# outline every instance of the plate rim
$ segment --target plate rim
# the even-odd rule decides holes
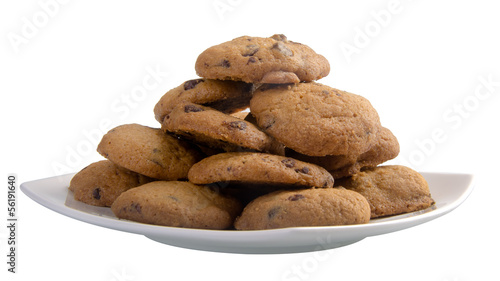
[[[201,236],[203,241],[211,242],[224,240],[228,240],[232,243],[246,241],[256,243],[264,239],[278,239],[284,235],[303,235],[309,233],[314,233],[318,235],[333,234],[353,234],[358,242],[364,238],[401,230],[418,225],[445,215],[461,205],[473,191],[475,184],[475,176],[469,173],[433,172],[421,172],[424,178],[440,176],[453,177],[462,177],[469,181],[464,184],[463,191],[453,201],[438,208],[422,213],[415,212],[407,214],[392,216],[387,220],[372,221],[366,224],[334,226],[292,227],[278,229],[241,231],[237,230],[213,230],[162,226],[147,224],[103,216],[82,211],[67,206],[62,198],[46,198],[50,194],[40,194],[35,191],[35,186],[58,180],[60,184],[58,188],[62,190],[65,182],[64,190],[66,190],[70,180],[75,173],[45,178],[22,183],[20,187],[21,191],[31,199],[41,205],[55,212],[80,221],[103,227],[120,231],[143,235],[151,239],[150,236],[158,237],[164,235],[168,237],[182,237],[186,239],[196,239]],[[364,235],[359,235],[359,230],[363,230]]]

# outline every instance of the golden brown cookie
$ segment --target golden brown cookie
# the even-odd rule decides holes
[[[194,79],[187,81],[163,95],[154,108],[154,112],[156,120],[162,123],[165,115],[169,114],[176,105],[184,101],[190,102],[196,104],[205,105],[228,114],[234,113],[244,109],[248,108],[253,89],[253,85],[242,82],[205,79]]]
[[[335,179],[349,176],[359,172],[363,167],[374,167],[396,157],[399,153],[399,142],[389,129],[382,127],[379,132],[377,137],[377,141],[368,151],[360,154],[317,156],[309,156],[298,153],[292,150],[287,150],[286,155],[306,162],[313,163],[322,167],[329,171]]]
[[[213,79],[243,81],[249,83],[270,83],[274,84],[293,83],[304,81],[308,82],[317,80],[328,75],[330,70],[329,64],[325,57],[316,53],[308,46],[298,43],[290,41],[283,35],[276,35],[267,38],[244,36],[236,38],[232,40],[209,48],[200,54],[196,62],[195,68],[198,75],[206,78]]]
[[[198,184],[207,184],[221,182],[248,184],[279,185],[288,185],[314,187],[332,187],[334,179],[325,169],[313,164],[307,163],[287,157],[263,153],[249,152],[233,152],[231,153],[222,153],[208,157],[193,165],[188,174],[189,181]]]
[[[202,158],[200,152],[188,143],[180,140],[163,132],[159,129],[152,128],[136,124],[127,124],[116,127],[104,135],[96,150],[102,155],[116,164],[128,169],[155,179],[170,180],[187,179],[187,173],[191,166]]]
[[[398,165],[389,165],[385,166],[380,166],[373,168],[367,168],[356,174],[337,183],[344,187],[362,194],[367,199],[370,204],[371,210],[371,218],[394,215],[421,210],[429,207],[434,204],[427,182],[422,175],[410,168]]]
[[[256,126],[244,120],[221,112],[211,108],[187,102],[182,102],[173,109],[170,114],[166,115],[162,124],[162,129],[185,138],[214,149],[220,149],[226,151],[241,151],[248,150],[272,152],[283,150],[283,146],[276,142],[274,139],[263,132]]]
[[[139,186],[152,181],[152,179],[121,167],[108,160],[102,160],[89,165],[74,175],[70,182],[69,190],[73,191],[74,199],[91,205],[98,206],[109,207],[120,194],[131,188]]]
[[[258,230],[291,227],[324,226],[346,225],[367,223],[370,218],[370,207],[366,199],[358,193],[341,188],[326,188],[324,189],[315,189],[284,191],[277,191],[257,198],[248,204],[244,209],[242,213],[235,221],[235,228],[238,230]]]
[[[223,196],[207,187],[195,185],[189,182],[173,181],[155,181],[129,190],[121,194],[112,205],[111,209],[115,215],[119,218],[150,224],[178,227],[209,229],[226,229],[232,226],[235,217],[240,213],[242,207],[239,201],[232,198]]]
[[[276,85],[260,87],[255,91],[250,103],[250,110],[257,120],[258,125],[268,134],[272,136],[287,147],[305,155],[314,156],[361,154],[369,150],[377,140],[377,135],[381,126],[378,114],[367,99],[357,95],[342,91],[317,83],[299,83],[301,84],[276,86]]]

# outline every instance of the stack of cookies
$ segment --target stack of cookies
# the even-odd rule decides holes
[[[434,203],[425,180],[420,174],[409,168],[401,166],[378,166],[399,154],[399,143],[390,130],[382,126],[377,112],[368,100],[360,96],[314,82],[328,75],[330,70],[329,62],[306,45],[290,41],[282,34],[266,38],[244,36],[209,48],[199,55],[195,67],[200,78],[184,82],[161,97],[154,109],[155,118],[161,124],[161,128],[152,128],[136,124],[120,125],[109,131],[102,139],[96,150],[107,159],[90,165],[74,176],[69,186],[76,200],[98,206],[110,207],[118,218],[166,226],[212,229],[256,230],[288,227],[345,225],[365,223],[374,218],[405,213],[427,208]]]

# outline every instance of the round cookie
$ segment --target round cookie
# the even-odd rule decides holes
[[[188,174],[189,181],[198,184],[207,184],[221,182],[246,184],[281,185],[306,186],[309,187],[332,187],[334,179],[325,169],[313,164],[307,163],[287,157],[263,153],[249,152],[230,152],[215,155],[208,157],[193,165]]]
[[[187,81],[163,95],[154,108],[155,119],[162,123],[165,116],[170,113],[175,106],[181,102],[186,101],[191,102],[195,104],[206,105],[228,114],[235,113],[248,107],[250,99],[252,95],[253,85],[242,82],[205,79],[194,79]]]
[[[313,156],[361,154],[369,150],[377,140],[377,134],[381,126],[378,114],[369,101],[361,96],[338,90],[315,82],[290,85],[274,85],[261,87],[256,90],[250,104],[250,110],[257,120],[258,125],[267,133],[275,138],[286,146],[300,153]]]
[[[303,81],[309,82],[319,79],[328,75],[330,70],[329,64],[326,58],[316,53],[308,46],[290,41],[283,35],[276,35],[266,38],[245,36],[239,37],[227,42],[208,48],[198,56],[195,66],[196,71],[199,76],[212,79],[243,81],[249,83],[269,83],[273,84],[296,83]]]
[[[370,207],[366,199],[361,195],[355,192],[341,188],[326,188],[324,189],[314,189],[287,191],[277,191],[257,198],[248,204],[244,209],[242,213],[236,220],[234,225],[237,230],[259,230],[292,227],[323,226],[329,226],[359,224],[367,223],[370,218]]]
[[[354,154],[344,155],[310,156],[298,153],[292,150],[287,150],[286,155],[293,158],[318,165],[329,171],[335,179],[350,176],[357,173],[364,167],[375,167],[380,164],[396,157],[399,153],[400,147],[397,139],[388,128],[382,127],[379,132],[377,137],[377,141],[368,151],[358,155]]]
[[[121,194],[112,205],[111,209],[116,216],[121,219],[125,219],[145,223],[165,226],[208,229],[226,229],[232,226],[234,219],[240,212],[242,208],[241,204],[235,199],[223,196],[219,194],[207,187],[195,185],[189,182],[173,181],[155,181],[129,190]]]
[[[379,167],[365,169],[349,178],[341,181],[338,184],[346,188],[357,192],[361,194],[367,199],[370,204],[371,210],[371,218],[394,215],[421,210],[429,207],[434,204],[427,182],[422,175],[410,168],[398,165],[377,166]]]
[[[185,179],[191,166],[202,158],[198,150],[193,147],[188,143],[180,140],[163,132],[159,129],[147,127],[137,124],[127,124],[116,127],[104,135],[97,148],[99,153],[116,164],[128,169],[155,179],[170,180]]]
[[[170,114],[166,115],[162,124],[162,130],[181,136],[186,139],[192,140],[197,143],[216,149],[221,149],[225,151],[237,151],[250,150],[271,152],[284,151],[283,146],[251,123],[236,117],[221,112],[211,108],[187,102],[182,102],[173,109]]]
[[[131,188],[139,186],[152,181],[152,179],[121,167],[108,160],[102,160],[89,165],[74,175],[70,182],[69,189],[74,192],[74,199],[95,206],[109,207],[120,194]]]

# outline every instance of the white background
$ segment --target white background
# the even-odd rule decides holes
[[[287,276],[291,280],[499,280],[498,263],[500,250],[498,201],[500,197],[499,175],[500,67],[499,6],[492,1],[281,1],[259,0],[155,1],[3,1],[0,5],[0,57],[1,129],[2,139],[1,170],[6,182],[7,173],[17,173],[19,183],[77,171],[92,162],[101,159],[93,146],[104,132],[116,125],[134,123],[158,127],[152,109],[163,93],[189,79],[195,78],[194,63],[199,53],[210,46],[244,35],[267,37],[282,32],[291,40],[307,44],[330,60],[331,74],[320,83],[365,96],[379,112],[382,123],[393,131],[400,141],[401,153],[394,162],[407,164],[420,171],[471,173],[476,174],[476,188],[466,202],[450,214],[429,223],[399,232],[370,238],[349,246],[321,253],[323,258],[319,261],[312,253],[279,255],[244,255],[213,253],[182,249],[153,242],[142,236],[110,230],[73,220],[42,207],[18,191],[18,274],[7,274],[7,227],[0,227],[1,280],[202,280],[284,280]],[[6,191],[3,192],[0,217],[7,218]],[[159,73],[142,93],[143,82],[154,71]],[[303,275],[284,276],[294,268],[302,270]],[[489,81],[489,89],[482,81]]]

